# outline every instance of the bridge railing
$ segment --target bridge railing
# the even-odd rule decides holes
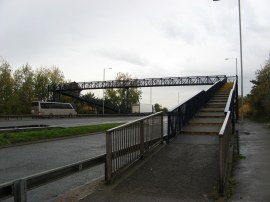
[[[233,137],[232,128],[231,113],[229,110],[226,115],[226,117],[222,127],[219,133],[219,191],[223,196],[226,186],[227,186],[227,182],[229,178],[231,166],[232,166],[232,153],[233,149],[232,138]]]
[[[128,167],[136,161],[142,158],[146,153],[150,151],[163,142],[163,112],[159,112],[152,115],[146,117],[123,125],[106,131],[106,158],[105,177],[107,182],[109,183],[118,175],[122,172]]]
[[[233,81],[234,83],[229,95],[224,112],[226,116],[221,129],[219,133],[219,193],[224,194],[231,171],[232,165],[234,148],[235,144],[238,145],[238,137],[236,137],[237,133],[235,133],[235,125],[236,121],[238,118],[238,93],[237,76],[236,79]],[[239,148],[236,149],[239,151]]]
[[[206,103],[215,93],[219,88],[223,86],[226,81],[226,77],[221,81],[219,81],[205,91],[201,91],[197,94],[191,98],[168,112],[168,126],[167,139],[167,143],[168,143],[170,139],[177,135],[181,130],[195,114],[202,106],[206,104]]]

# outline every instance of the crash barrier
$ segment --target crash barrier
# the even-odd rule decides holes
[[[0,200],[4,200],[5,199],[13,196],[15,202],[23,202],[27,201],[27,191],[34,189],[40,186],[73,174],[82,171],[105,163],[106,156],[104,153],[103,155],[93,158],[75,163],[43,172],[33,175],[29,176],[9,182],[0,185]]]

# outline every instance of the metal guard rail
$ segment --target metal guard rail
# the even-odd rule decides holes
[[[57,168],[26,177],[9,182],[2,184],[0,184],[0,200],[3,200],[12,196],[14,196],[14,201],[26,201],[27,199],[27,191],[48,183],[62,178],[73,174],[105,163],[106,155],[107,154],[105,154],[89,159],[85,160],[65,166]]]
[[[225,78],[221,81],[219,81],[205,91],[201,91],[197,94],[191,98],[168,112],[168,122],[167,143],[169,143],[169,140],[175,136],[181,131],[182,127],[186,125],[188,122],[195,114],[200,108],[208,102],[218,89],[222,87],[226,82],[226,78]]]
[[[138,160],[144,157],[144,155],[150,151],[163,142],[163,112],[159,112],[154,114],[140,119],[123,125],[106,131],[106,155],[105,180],[109,185],[117,175],[119,175],[131,165]]]
[[[219,133],[219,193],[224,194],[225,187],[226,187],[230,172],[232,161],[232,146],[233,148],[232,139],[233,135],[232,134],[232,130],[231,113],[232,112],[228,111],[225,119],[221,129]]]
[[[233,147],[234,135],[233,137],[235,130],[235,123],[238,117],[238,93],[237,76],[234,82],[234,83],[229,95],[224,112],[226,116],[220,131],[219,134],[219,192],[223,195],[227,185],[227,181],[228,181],[231,170],[232,165]]]
[[[232,125],[232,130],[234,133],[235,129],[235,123],[238,119],[238,91],[237,84],[237,80],[238,79],[234,80],[234,83],[229,95],[224,112],[225,116],[229,111],[232,113],[230,113]]]
[[[231,111],[233,106],[232,104],[234,101],[234,96],[236,96],[235,93],[236,89],[236,85],[237,81],[235,79],[233,86],[233,87],[230,92],[226,105],[224,112],[227,113],[225,112]]]

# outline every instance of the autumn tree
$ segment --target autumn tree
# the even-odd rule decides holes
[[[64,83],[65,81],[64,76],[60,69],[54,66],[50,68],[42,67],[34,71],[28,63],[20,67],[13,73],[10,65],[5,60],[1,59],[0,62],[0,114],[26,114],[30,113],[30,109],[32,100],[49,100],[48,87],[49,84],[58,83]]]
[[[12,110],[13,106],[12,108],[11,103],[13,99],[14,85],[14,81],[12,75],[12,71],[10,65],[5,61],[0,61],[2,62],[0,65],[0,114],[10,114]]]
[[[132,103],[133,104],[137,104],[141,98],[142,91],[140,89],[136,88],[121,88],[117,89],[106,89],[105,92],[105,99],[108,103],[109,102],[115,106],[119,107],[120,109],[124,109],[130,112]],[[132,78],[132,76],[127,73],[126,74],[124,73],[118,72],[115,78],[118,82],[123,82],[123,87],[125,83],[125,82],[130,81],[136,82],[136,79]]]
[[[251,92],[252,93],[248,96],[251,107],[252,112],[256,117],[265,118],[270,118],[270,60],[268,60],[263,68],[260,69],[256,71],[256,76],[255,80],[252,80],[253,86]]]
[[[51,71],[49,69],[42,67],[35,71],[33,81],[34,79],[34,94],[33,99],[36,100],[47,100],[48,98],[48,85],[51,83],[50,80]]]
[[[168,109],[165,107],[161,107],[163,106],[157,103],[155,103],[154,106],[155,112],[163,111],[164,112],[168,112]]]

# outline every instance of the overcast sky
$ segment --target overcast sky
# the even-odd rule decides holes
[[[239,47],[238,0],[223,0],[215,2],[211,0],[63,0],[0,0],[0,56],[9,62],[14,70],[27,62],[34,68],[56,66],[62,70],[66,79],[73,81],[97,81],[103,79],[103,68],[113,68],[106,70],[106,80],[112,80],[118,72],[127,72],[133,76],[139,78],[171,77],[201,75],[235,75],[235,60],[224,60],[228,57],[240,60]],[[270,43],[270,4],[269,0],[244,0],[241,7],[242,13],[244,94],[249,93],[251,86],[250,80],[255,77],[255,71],[269,59]],[[184,89],[179,87],[175,88],[153,88],[153,103],[158,102],[167,107],[173,106],[178,100],[178,92],[180,97],[185,97]],[[149,89],[144,89],[143,103],[149,102]],[[238,71],[240,74],[240,62]]]

